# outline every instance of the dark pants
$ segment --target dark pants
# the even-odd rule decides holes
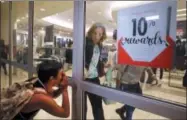
[[[142,94],[142,90],[139,83],[130,85],[128,84],[122,84],[124,83],[120,84],[120,90],[121,90],[125,92],[135,93],[143,95]],[[132,120],[132,116],[135,109],[135,108],[129,105],[124,105],[121,109],[124,111],[126,111],[126,120]]]
[[[183,79],[183,87],[187,87],[187,71],[186,69]]]
[[[104,117],[104,113],[102,103],[102,97],[99,96],[94,94],[90,93],[87,92],[85,96],[85,105],[86,115],[87,113],[87,101],[86,97],[88,96],[89,99],[92,107],[93,117],[94,115],[94,120],[102,120],[106,119]],[[96,84],[100,85],[100,81],[99,78],[88,79],[87,77],[86,81]],[[87,120],[86,116],[85,117]]]
[[[163,68],[160,68],[160,79],[164,78],[163,77]],[[156,75],[156,72],[157,68],[152,68],[154,74]]]
[[[1,63],[1,67],[3,68],[5,76],[6,75],[7,75],[6,63],[5,65],[5,63]]]

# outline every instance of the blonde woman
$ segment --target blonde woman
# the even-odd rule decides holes
[[[101,58],[102,43],[106,38],[106,31],[104,26],[100,23],[96,23],[92,25],[92,26],[89,30],[86,37],[86,41],[85,56],[85,65],[87,72],[86,81],[99,85],[100,85],[100,81],[99,77],[102,77],[104,74],[104,64]],[[92,107],[93,117],[94,115],[94,120],[104,120],[104,114],[102,104],[102,99],[101,97],[91,93],[87,93],[88,96]]]

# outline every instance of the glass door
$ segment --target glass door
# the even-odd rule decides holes
[[[118,10],[130,7],[140,6],[144,4],[148,4],[153,1],[88,1],[80,0],[78,1],[43,1],[1,2],[0,27],[0,35],[1,43],[7,44],[8,58],[6,59],[0,58],[0,64],[5,63],[8,73],[8,77],[4,72],[4,68],[0,70],[0,87],[6,87],[15,82],[22,81],[37,75],[36,68],[40,62],[50,58],[51,55],[60,58],[64,64],[64,70],[69,78],[70,87],[68,89],[71,102],[71,116],[67,119],[83,119],[83,120],[96,118],[96,120],[109,119],[120,119],[126,117],[129,119],[186,119],[186,88],[181,86],[182,82],[182,77],[185,71],[177,68],[170,71],[157,68],[151,69],[146,69],[143,76],[133,85],[118,84],[117,73],[116,71],[111,69],[113,65],[111,57],[116,50],[116,43],[117,15]],[[186,10],[185,1],[181,0],[177,0],[177,20],[182,21],[187,20],[184,19]],[[50,115],[41,110],[35,119],[62,119]],[[172,79],[172,84],[180,84],[179,89],[167,85]],[[180,76],[175,75],[173,79],[173,73],[180,73]],[[57,98],[56,101],[61,104],[61,99]],[[95,44],[99,42],[103,44]],[[105,69],[103,72],[101,68]],[[163,84],[157,84],[157,82],[161,83]]]
[[[138,3],[123,1],[128,6],[122,6],[122,3],[115,1],[98,1],[93,2],[75,1],[74,8],[74,37],[76,40],[73,49],[76,53],[72,56],[77,59],[73,59],[73,82],[77,85],[76,100],[72,102],[76,103],[76,112],[74,118],[93,119],[93,118],[98,119],[119,119],[125,117],[128,119],[186,119],[186,89],[176,89],[168,86],[168,76],[169,74],[167,70],[162,71],[158,69],[157,75],[160,71],[164,74],[161,79],[160,77],[155,75],[155,69],[147,69],[143,72],[144,74],[143,79],[142,77],[132,85],[121,84],[117,87],[118,81],[112,77],[111,84],[107,80],[115,73],[110,71],[111,64],[107,67],[108,59],[108,54],[112,55],[115,49],[116,41],[115,35],[113,35],[113,31],[117,28],[116,24],[117,18],[117,12],[119,9],[127,7],[140,6],[144,4],[148,4],[151,2],[140,2]],[[98,62],[97,54],[93,52],[96,51],[98,46],[91,45],[92,43],[98,41],[90,41],[90,39],[94,39],[94,36],[105,40],[103,43],[104,48],[100,53],[102,56],[101,60],[106,66],[105,70],[107,71],[105,76],[97,77],[101,74],[102,76],[102,71],[97,72],[94,66],[94,60]],[[177,11],[181,11],[184,7],[181,2],[185,1],[177,1],[178,6]],[[180,15],[181,13],[177,12],[177,20]],[[93,54],[94,58],[90,57],[89,54]],[[93,68],[91,72],[88,69]],[[108,9],[110,7],[110,14],[108,10]],[[104,7],[100,8],[101,4]],[[91,52],[90,53],[90,49],[94,51]],[[153,79],[150,82],[149,79]],[[161,84],[157,82],[163,82]],[[106,37],[107,34],[107,40],[105,39]]]

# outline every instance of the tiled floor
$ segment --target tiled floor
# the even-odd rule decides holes
[[[181,103],[186,104],[186,90],[184,89],[175,88],[171,87],[168,87],[168,81],[166,78],[168,77],[168,73],[165,73],[164,80],[163,78],[163,83],[161,87],[154,87],[146,86],[146,89],[143,90],[144,95],[148,95],[171,101],[177,102]],[[119,103],[117,103],[110,105],[105,105],[103,102],[105,117],[107,119],[120,119],[118,115],[115,113],[115,109],[120,107],[123,105]],[[166,118],[138,109],[136,109],[133,116],[133,119],[166,119]],[[13,82],[17,82],[22,81],[27,79],[27,74],[21,70],[20,69],[16,69],[17,75],[14,75],[13,78]],[[35,119],[62,119],[50,115],[42,110],[36,115]],[[9,78],[2,73],[1,76],[2,83],[2,87],[7,87]],[[88,119],[93,119],[91,107],[89,100],[88,101],[88,109],[87,113]],[[180,80],[172,80],[172,83],[175,84],[180,84],[183,82]],[[72,94],[71,87],[69,87],[69,92],[70,102],[71,100]],[[61,104],[62,99],[60,97],[56,99],[56,100],[58,104]],[[66,72],[67,75],[71,76],[72,73],[71,70]],[[70,116],[69,119],[71,118]]]

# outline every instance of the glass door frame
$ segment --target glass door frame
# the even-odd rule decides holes
[[[84,69],[84,50],[80,49],[80,48],[84,48],[85,25],[86,1],[82,0],[78,0],[80,1],[74,1],[74,29],[73,36],[74,42],[73,51],[73,76],[72,78],[74,83],[76,84],[77,88],[76,96],[78,100],[76,101],[72,101],[72,103],[76,103],[78,107],[76,111],[79,115],[78,119],[79,118],[81,118],[82,119],[85,113],[84,106],[84,102],[85,102],[83,98],[84,92],[88,92],[104,97],[108,98],[112,100],[127,104],[143,110],[149,112],[168,118],[173,119],[186,119],[186,107],[175,104],[174,104],[160,100],[156,100],[156,99],[143,96],[135,95],[136,94],[131,94],[108,88],[96,85],[86,82],[83,81],[84,77],[83,73]]]
[[[73,68],[71,87],[72,85],[72,119],[83,119],[86,112],[85,113],[84,105],[85,101],[84,100],[84,92],[88,92],[96,94],[119,102],[124,103],[149,112],[169,118],[174,119],[186,119],[186,106],[181,106],[167,102],[146,97],[127,93],[112,89],[92,84],[83,81],[84,79],[84,52],[85,26],[86,4],[85,0],[77,0],[79,1],[74,1],[74,22],[73,27],[74,25],[73,37],[74,41],[73,50]],[[33,64],[33,55],[32,57],[33,51],[32,53],[33,49],[32,47],[33,43],[33,34],[34,6],[34,1],[28,1],[29,7],[29,40],[29,51],[28,66],[20,65],[22,64],[17,63],[11,59],[9,60],[2,60],[5,61],[10,67],[10,73],[12,73],[12,67],[18,67],[28,72],[29,77],[33,76],[34,71]],[[9,32],[9,36],[10,40],[9,44],[11,45],[10,50],[11,58],[13,53],[12,44],[11,29],[12,31],[11,20],[12,15],[11,17],[12,2],[10,0],[9,5]],[[10,79],[9,80],[11,85],[12,81],[12,74],[9,74]],[[1,79],[0,77],[0,81],[1,83]],[[1,28],[0,31],[1,33]]]

